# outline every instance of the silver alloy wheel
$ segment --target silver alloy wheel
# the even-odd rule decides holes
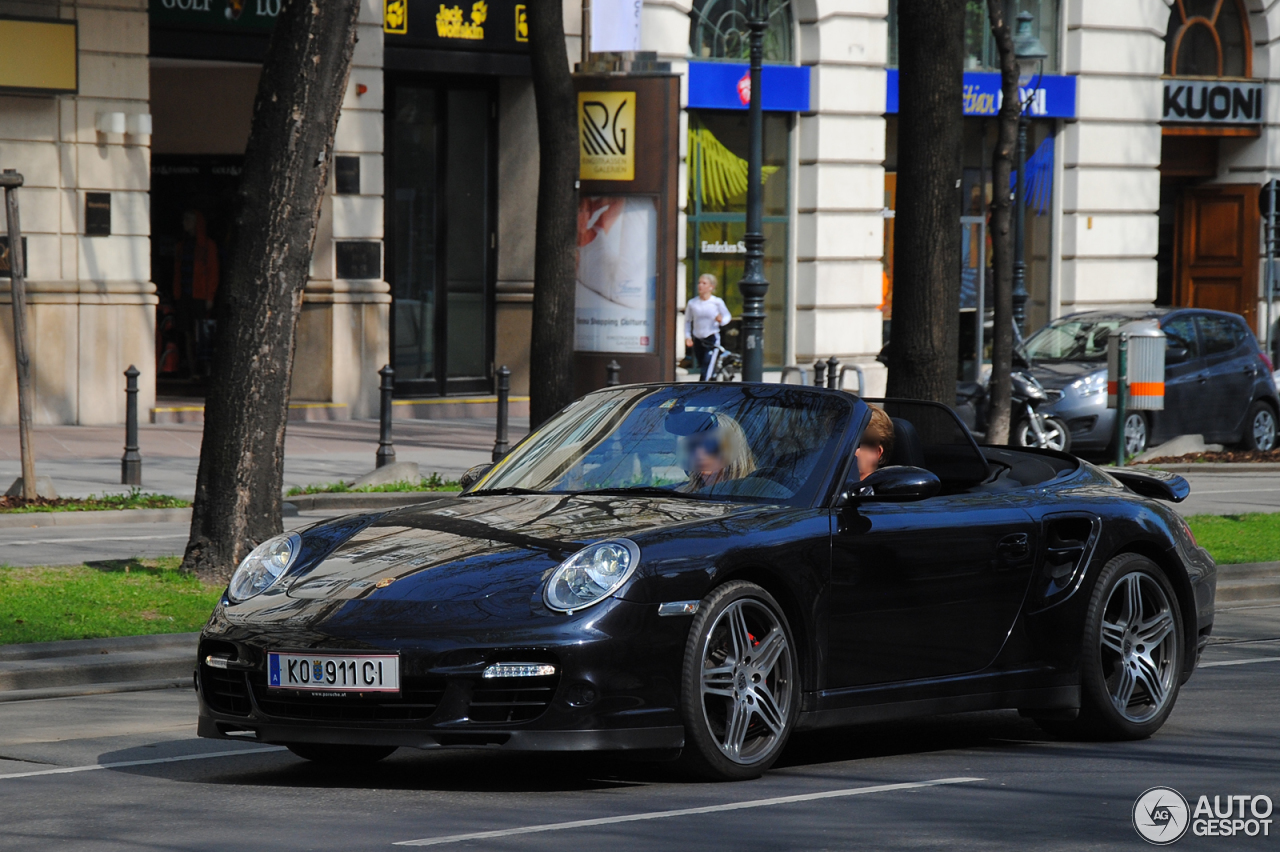
[[[1127,456],[1137,455],[1145,451],[1148,439],[1146,421],[1144,415],[1137,413],[1130,413],[1125,416],[1124,431],[1125,451]]]
[[[1116,712],[1132,723],[1146,722],[1159,714],[1172,695],[1178,673],[1175,669],[1178,654],[1174,615],[1167,595],[1156,580],[1143,572],[1133,572],[1122,577],[1113,588],[1103,611],[1100,642],[1104,677],[1108,694]]]
[[[1061,422],[1051,418],[1045,418],[1043,426],[1044,443],[1041,447],[1057,451],[1063,451],[1067,448],[1068,434]],[[1038,447],[1035,435],[1028,420],[1022,420],[1019,426],[1016,441],[1017,445],[1023,447]]]
[[[1275,448],[1277,428],[1275,415],[1269,407],[1261,407],[1254,417],[1251,426],[1252,430],[1253,444],[1258,450],[1269,451]]]
[[[737,764],[750,765],[769,757],[784,736],[790,715],[794,672],[786,631],[772,611],[760,601],[744,598],[733,602],[720,614],[708,632],[702,652],[701,692],[704,719],[723,756]]]

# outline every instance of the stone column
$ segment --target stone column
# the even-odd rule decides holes
[[[28,246],[28,310],[37,424],[121,424],[126,416],[123,371],[132,363],[141,370],[139,406],[149,409],[155,397],[155,290],[150,280],[149,135],[99,133],[96,120],[101,113],[148,114],[148,21],[145,0],[81,0],[52,7],[62,19],[79,20],[79,95],[22,98],[0,97],[0,163],[23,173],[26,185],[20,191],[22,223]],[[0,424],[17,422],[12,348],[0,345]],[[109,193],[111,209],[110,236],[85,236],[86,193]],[[11,313],[6,282],[0,283],[0,336],[11,341]]]
[[[795,4],[801,62],[812,67],[811,112],[799,117],[799,166],[796,216],[795,359],[801,365],[834,355],[844,362],[856,361],[864,365],[872,394],[883,393],[885,371],[874,359],[881,346],[881,323],[883,232],[887,32],[885,0],[812,0]]]
[[[384,112],[382,5],[374,0],[364,0],[359,17],[358,37],[332,153],[334,157],[353,156],[360,158],[359,194],[335,194],[333,163],[330,168],[330,193],[323,202],[308,285],[305,291],[291,391],[293,402],[316,401],[345,404],[350,418],[367,418],[377,416],[379,377],[377,371],[389,361],[390,288],[385,279],[387,259],[384,252],[381,277],[373,279],[338,279],[336,264],[336,245],[344,240],[382,242],[384,234]]]
[[[1162,0],[1129,0],[1123,3],[1101,3],[1088,0],[1066,0],[1067,36],[1063,59],[1064,73],[1078,75],[1078,120],[1065,124],[1061,271],[1061,313],[1099,308],[1146,305],[1155,300],[1161,143],[1163,37],[1170,12]]]

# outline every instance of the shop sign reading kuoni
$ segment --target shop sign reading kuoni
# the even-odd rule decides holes
[[[631,91],[578,92],[578,108],[580,139],[580,179],[587,180],[632,181],[635,176],[635,111],[636,93]]]

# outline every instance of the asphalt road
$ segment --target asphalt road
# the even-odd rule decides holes
[[[970,714],[813,733],[795,738],[779,766],[761,780],[734,784],[694,783],[675,776],[669,765],[632,763],[607,756],[517,755],[481,751],[399,752],[371,769],[338,773],[322,771],[282,750],[242,743],[195,739],[192,693],[176,690],[0,704],[0,849],[117,850],[391,850],[408,840],[448,849],[525,850],[603,849],[613,850],[1092,849],[1146,849],[1130,823],[1135,798],[1153,786],[1170,785],[1195,805],[1199,796],[1264,795],[1280,802],[1280,754],[1273,721],[1280,699],[1280,605],[1220,612],[1213,644],[1161,732],[1149,741],[1105,744],[1057,741],[1012,712]],[[1275,829],[1269,837],[1183,837],[1178,849],[1279,849]]]
[[[0,527],[0,566],[73,565],[87,562],[181,555],[186,547],[191,523],[148,523],[70,525],[59,527]],[[346,512],[324,511],[306,511],[284,519],[285,530],[301,527]]]

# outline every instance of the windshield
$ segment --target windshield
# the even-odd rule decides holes
[[[1025,347],[1031,361],[1037,363],[1075,361],[1105,361],[1107,356],[1107,341],[1111,333],[1120,326],[1133,321],[1134,317],[1102,316],[1091,316],[1060,319],[1042,328],[1027,340]]]
[[[683,498],[779,502],[802,506],[811,503],[831,468],[841,437],[860,402],[854,397],[778,385],[725,386],[692,383],[662,388],[635,387],[596,392],[572,404],[519,446],[480,482],[472,493],[509,489],[553,493],[659,491]]]

